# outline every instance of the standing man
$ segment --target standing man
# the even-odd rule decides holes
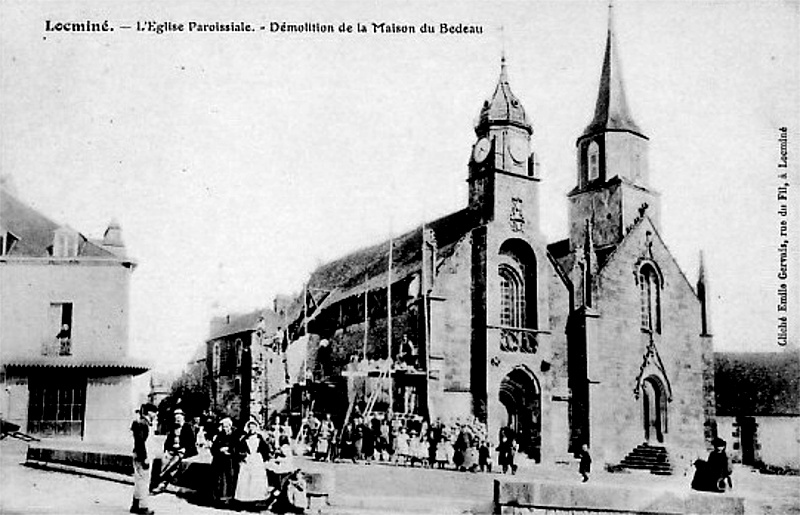
[[[140,417],[132,422],[131,427],[134,442],[133,451],[134,486],[133,498],[130,513],[150,515],[154,514],[153,510],[149,509],[148,502],[151,470],[150,468],[152,456],[148,455],[147,441],[158,410],[153,404],[147,403],[142,405],[139,411]]]
[[[580,451],[579,455],[580,461],[579,468],[579,472],[582,477],[582,482],[587,482],[589,479],[589,475],[591,468],[591,464],[592,460],[589,452],[587,444],[583,444]]]

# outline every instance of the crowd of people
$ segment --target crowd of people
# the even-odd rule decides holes
[[[139,411],[139,418],[130,425],[134,441],[134,493],[130,513],[151,515],[155,512],[148,506],[149,496],[163,492],[169,484],[174,484],[184,469],[184,461],[198,454],[198,448],[208,447],[212,458],[212,475],[208,490],[214,503],[219,506],[258,510],[267,509],[280,512],[302,512],[307,504],[305,479],[293,461],[294,453],[291,428],[278,417],[270,430],[264,430],[255,418],[248,420],[240,431],[235,431],[233,420],[226,416],[217,422],[208,417],[203,423],[198,416],[187,424],[183,410],[176,408],[165,439],[159,468],[153,458],[159,453],[152,447],[151,434],[154,430],[157,408],[151,404],[144,404]]]
[[[494,446],[490,439],[485,425],[475,419],[465,420],[458,419],[446,422],[437,420],[429,424],[420,417],[395,416],[391,413],[379,413],[365,416],[357,414],[338,432],[328,414],[323,422],[312,414],[303,422],[298,440],[309,455],[319,460],[343,460],[355,462],[382,462],[392,464],[475,472],[491,472],[495,461],[492,457],[497,456],[497,463],[503,472],[516,473],[516,455],[519,449],[512,430],[505,428],[500,432],[498,446]]]
[[[307,501],[305,480],[294,462],[294,456],[305,455],[320,461],[346,461],[356,463],[384,462],[388,464],[472,472],[491,472],[516,473],[519,449],[514,431],[507,427],[500,430],[495,446],[484,424],[475,418],[428,422],[418,416],[396,415],[390,412],[363,415],[357,411],[341,429],[337,428],[330,414],[306,416],[294,431],[286,417],[276,416],[267,427],[262,427],[257,419],[251,417],[238,431],[231,418],[195,417],[188,423],[182,409],[175,409],[167,428],[159,467],[150,468],[156,453],[148,447],[148,438],[154,431],[157,409],[150,403],[140,408],[140,417],[131,425],[134,441],[134,496],[131,513],[153,514],[147,503],[148,496],[164,491],[169,484],[175,483],[185,467],[184,460],[197,455],[200,449],[207,448],[212,458],[212,476],[208,491],[216,505],[301,512]],[[591,459],[585,446],[582,450],[580,472],[587,481]]]
[[[212,458],[212,482],[208,491],[217,505],[302,513],[307,502],[304,478],[294,463],[293,456],[306,455],[320,461],[382,462],[390,464],[474,472],[492,472],[496,456],[497,472],[516,474],[519,448],[514,431],[506,426],[500,430],[496,447],[491,441],[485,424],[476,419],[428,422],[417,416],[395,415],[391,413],[354,414],[339,431],[329,414],[318,417],[312,413],[303,419],[297,431],[293,431],[288,419],[277,416],[267,428],[262,428],[258,420],[251,417],[238,432],[231,418],[196,417],[188,424],[182,409],[175,409],[164,442],[160,467],[151,467],[157,454],[151,447],[157,410],[152,404],[143,404],[139,411],[139,418],[130,425],[133,436],[134,493],[131,513],[153,515],[148,503],[149,495],[160,493],[171,483],[175,483],[183,468],[183,461],[198,454],[198,448],[208,448]],[[732,487],[731,471],[723,440],[716,437],[712,443],[714,448],[707,461],[697,460],[692,489],[720,492]],[[584,482],[588,481],[592,461],[586,444],[576,455],[580,460],[579,472]]]

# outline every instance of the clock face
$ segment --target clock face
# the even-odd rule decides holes
[[[486,138],[482,138],[475,143],[473,150],[473,158],[475,162],[479,163],[484,161],[488,155],[491,147],[490,141]]]
[[[526,142],[520,139],[512,139],[509,143],[509,150],[514,161],[518,163],[522,163],[526,161],[528,157],[528,148]]]

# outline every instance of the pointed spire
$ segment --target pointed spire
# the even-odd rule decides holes
[[[703,252],[701,249],[699,256],[699,266],[696,293],[700,303],[701,313],[701,336],[710,336],[708,301],[708,293],[706,281],[706,276]]]
[[[505,51],[503,50],[501,57],[500,73],[495,91],[491,99],[484,102],[475,131],[479,135],[486,131],[490,125],[512,125],[522,128],[532,135],[533,129],[521,103],[513,93],[509,85]]]
[[[628,107],[625,93],[619,54],[616,43],[613,0],[609,0],[607,39],[594,117],[584,131],[584,136],[610,129],[619,130],[625,130],[641,134],[641,130],[634,121]]]
[[[585,219],[585,229],[583,255],[584,269],[584,282],[583,286],[584,290],[583,296],[584,300],[585,307],[592,307],[592,285],[593,275],[596,270],[596,255],[594,250],[593,231],[593,217]]]
[[[498,83],[501,84],[508,84],[507,68],[506,63],[505,51],[503,50],[501,57],[501,69],[499,78]]]

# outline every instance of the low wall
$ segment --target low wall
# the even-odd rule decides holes
[[[132,476],[133,466],[131,454],[108,449],[79,448],[75,446],[61,447],[48,442],[40,444],[31,444],[27,449],[26,462],[42,465],[56,464],[79,468]],[[182,488],[209,495],[213,488],[214,474],[211,467],[211,456],[207,452],[181,462],[182,470],[175,485]],[[332,494],[335,489],[335,479],[330,472],[304,472],[308,485],[308,491],[312,494]],[[155,458],[152,465],[154,484],[161,467],[161,458]]]
[[[27,451],[26,460],[38,462],[54,463],[128,475],[133,475],[132,455],[106,451],[96,451],[56,448],[49,446],[30,445]]]
[[[668,515],[688,514],[709,515],[744,515],[744,504],[742,498],[727,495],[696,492],[677,492],[636,487],[625,487],[613,485],[548,483],[544,482],[496,479],[494,483],[494,495],[495,513],[503,515],[558,515],[568,513],[574,515],[617,514]]]

